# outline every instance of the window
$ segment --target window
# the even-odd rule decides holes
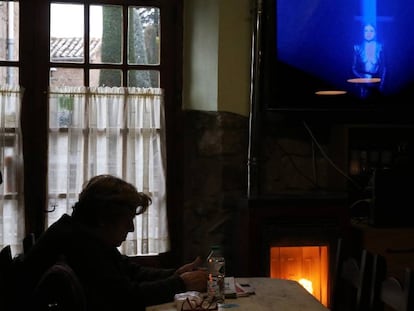
[[[174,133],[175,123],[173,117],[180,108],[181,68],[181,0],[77,0],[67,1],[34,0],[30,1],[6,1],[0,2],[19,6],[19,11],[15,15],[20,21],[20,27],[15,35],[19,42],[18,51],[11,60],[0,60],[1,69],[7,65],[7,70],[16,72],[15,79],[24,91],[21,114],[24,162],[24,188],[26,231],[39,234],[64,210],[76,199],[82,179],[89,178],[88,174],[110,171],[128,177],[128,167],[123,165],[101,169],[87,167],[75,174],[68,174],[77,170],[67,158],[58,158],[59,154],[67,153],[64,148],[92,148],[84,142],[90,141],[92,133],[98,142],[94,146],[95,150],[83,153],[82,161],[93,164],[92,153],[98,157],[105,154],[111,157],[120,158],[121,162],[132,155],[128,141],[132,136],[130,112],[139,110],[138,105],[123,109],[119,127],[115,130],[109,125],[91,131],[90,125],[81,127],[81,139],[75,143],[73,121],[82,104],[82,114],[90,113],[91,103],[103,95],[117,102],[119,94],[110,93],[115,90],[120,92],[126,102],[134,96],[142,98],[152,97],[155,102],[162,97],[166,121],[164,131],[155,124],[151,130],[159,136],[165,135],[169,148],[174,147],[174,137],[168,133]],[[165,184],[174,179],[175,167],[167,164]],[[65,178],[59,179],[60,183],[50,182],[51,175],[61,177],[62,170],[66,172]],[[145,245],[141,245],[134,251],[139,254],[152,251]],[[150,192],[159,190],[138,184],[138,189]],[[164,114],[163,110],[155,110],[157,114]],[[107,144],[99,143],[105,137]],[[141,148],[155,148],[148,145]],[[117,140],[107,140],[109,136]],[[62,141],[66,147],[60,148]],[[168,241],[163,241],[164,245],[168,245]]]
[[[169,251],[168,223],[166,215],[165,158],[165,133],[162,90],[158,88],[78,87],[51,87],[49,94],[49,141],[48,184],[49,202],[48,225],[52,224],[64,213],[70,214],[84,182],[94,175],[107,173],[120,176],[132,183],[140,190],[150,195],[152,199],[152,205],[145,213],[135,218],[135,231],[128,234],[127,239],[120,248],[127,255],[151,254]]]
[[[0,23],[0,249],[6,245],[10,245],[13,253],[21,252],[21,242],[24,232],[24,217],[22,179],[22,152],[21,139],[20,116],[21,102],[23,91],[19,86],[19,4],[14,2],[4,1],[0,1],[0,16],[2,23]]]
[[[145,87],[160,87],[160,65],[161,21],[160,7],[131,5],[88,5],[56,2],[52,2],[50,9],[50,60],[51,64],[50,73],[50,86],[122,86]]]

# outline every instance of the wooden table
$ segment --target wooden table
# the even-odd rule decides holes
[[[225,310],[232,311],[317,311],[330,311],[313,296],[304,289],[300,284],[295,281],[270,278],[235,278],[238,283],[248,283],[253,286],[255,290],[255,294],[247,297],[239,297],[235,299],[226,299],[225,303],[229,307]],[[147,307],[145,311],[177,311],[174,302]]]

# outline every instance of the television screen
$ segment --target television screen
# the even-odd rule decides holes
[[[321,108],[326,109],[346,109],[404,107],[414,104],[414,40],[411,31],[414,20],[414,0],[335,0],[263,0],[263,7],[260,30],[260,53],[262,57],[260,68],[260,78],[265,106],[271,109],[298,109],[309,110]]]

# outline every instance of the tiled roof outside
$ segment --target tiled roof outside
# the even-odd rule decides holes
[[[51,59],[55,60],[64,59],[66,60],[71,59],[75,60],[76,59],[83,59],[84,55],[83,42],[83,38],[77,37],[70,38],[51,38],[50,45],[50,51]],[[99,51],[101,43],[101,38],[91,38],[90,47],[90,55],[95,55],[96,52]]]

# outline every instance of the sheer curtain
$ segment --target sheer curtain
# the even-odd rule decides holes
[[[83,184],[92,176],[105,173],[116,175],[134,184],[138,190],[150,194],[153,203],[145,213],[135,218],[135,232],[129,234],[126,240],[120,248],[121,252],[128,255],[158,254],[168,251],[170,247],[168,233],[166,205],[166,164],[163,89],[156,88],[88,87],[51,87],[49,94],[49,145],[48,200],[47,221],[49,226],[64,213],[72,214],[71,206],[76,202]]]
[[[22,241],[24,237],[25,231],[24,202],[23,191],[23,159],[21,139],[20,113],[23,91],[19,86],[0,85],[0,168],[2,180],[0,187],[0,249],[9,244],[12,250],[12,254],[16,255],[22,252]]]

